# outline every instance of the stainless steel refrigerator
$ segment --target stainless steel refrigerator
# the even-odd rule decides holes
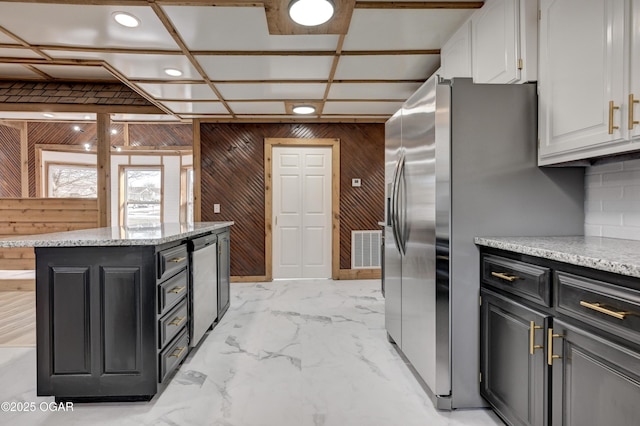
[[[385,323],[389,338],[396,343],[437,408],[448,409],[486,406],[479,392],[479,252],[473,241],[474,236],[515,236],[582,235],[584,226],[584,171],[580,168],[537,168],[536,86],[532,84],[497,85],[476,85],[466,78],[440,82],[434,75],[421,87],[386,124],[385,171],[386,198],[384,268],[385,296]]]

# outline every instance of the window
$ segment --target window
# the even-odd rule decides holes
[[[55,164],[47,163],[47,196],[61,198],[97,198],[97,171],[95,166],[87,165],[65,164]]]
[[[123,170],[124,204],[123,226],[150,225],[159,225],[162,220],[162,169],[153,167],[128,167]]]
[[[193,186],[194,182],[194,170],[190,167],[186,167],[182,169],[181,176],[181,207],[180,218],[181,222],[193,222],[194,218],[194,190]]]

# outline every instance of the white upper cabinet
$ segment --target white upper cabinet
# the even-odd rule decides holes
[[[472,50],[472,74],[474,83],[516,83],[537,80],[537,0],[486,0],[482,8],[473,14],[471,20],[472,38],[471,42]]]
[[[628,113],[627,124],[630,134],[630,138],[636,139],[640,139],[640,46],[640,0],[633,0],[631,12],[631,28],[630,51],[630,88],[628,98]]]
[[[636,35],[634,43],[635,54],[629,55],[631,33],[625,20],[630,20],[625,11],[630,3],[622,0],[540,0],[540,62],[538,87],[539,91],[539,165],[545,165],[562,163],[622,152],[630,150],[628,123],[628,109],[630,69],[629,58],[634,62],[638,75],[638,28],[633,29]],[[640,108],[636,107],[636,116],[640,115]],[[635,16],[637,21],[638,11],[636,6]],[[640,2],[633,0],[637,7]]]
[[[442,77],[448,79],[456,77],[465,77],[472,78],[471,53],[471,22],[469,20],[462,25],[442,47],[440,56],[441,60],[441,68],[438,74]]]

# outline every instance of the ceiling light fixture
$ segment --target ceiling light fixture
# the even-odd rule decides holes
[[[134,28],[139,26],[140,20],[131,14],[129,13],[119,11],[113,13],[113,19],[119,24],[126,27],[130,28]]]
[[[116,135],[118,133],[117,129],[111,129],[111,133],[112,135]]]
[[[167,75],[171,76],[176,77],[182,76],[183,73],[180,70],[172,68],[168,68],[164,69],[164,71]]]
[[[334,15],[334,5],[332,1],[328,0],[292,0],[288,7],[289,15],[294,22],[304,26],[315,26],[320,25],[328,21]]]
[[[315,107],[308,105],[301,105],[297,106],[293,106],[292,111],[296,114],[306,115],[314,113],[316,111]]]
[[[91,119],[91,116],[87,115],[86,116],[85,114],[84,119],[87,120]]]
[[[90,150],[91,145],[89,143],[85,143],[84,146],[85,150],[88,151]]]

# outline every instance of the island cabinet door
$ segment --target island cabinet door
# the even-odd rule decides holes
[[[553,329],[549,331],[553,343],[549,356],[552,367],[551,401],[552,405],[552,425],[594,426],[609,425],[637,425],[640,421],[640,353],[559,320],[554,320]]]
[[[486,289],[481,289],[481,393],[489,402],[500,416],[510,425],[526,425],[545,426],[548,409],[545,400],[545,387],[547,380],[548,370],[544,354],[544,329],[549,317]]]
[[[62,398],[132,397],[154,395],[156,388],[155,278],[153,248],[115,247],[78,247],[36,249],[37,286],[36,291],[38,375],[38,395],[52,395]]]

